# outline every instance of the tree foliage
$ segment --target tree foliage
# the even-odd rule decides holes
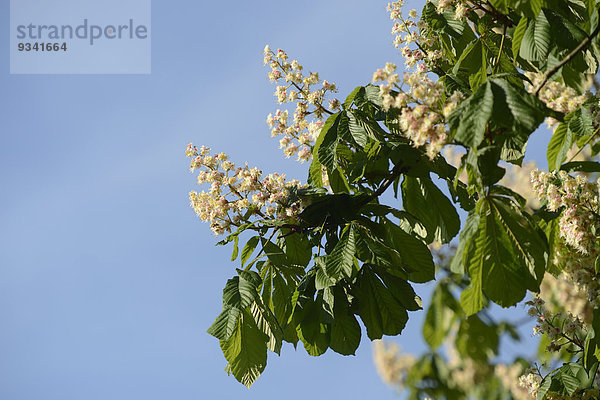
[[[284,149],[308,161],[307,184],[285,183],[273,190],[272,177],[262,181],[246,167],[229,174],[224,155],[208,159],[205,151],[188,146],[193,168],[206,167],[213,201],[194,193],[191,200],[200,217],[212,221],[215,232],[227,234],[221,244],[234,245],[231,260],[240,266],[223,291],[223,309],[207,332],[219,339],[229,374],[250,387],[267,366],[267,350],[279,354],[283,342],[301,343],[309,355],[318,356],[330,350],[345,355],[354,354],[364,332],[371,340],[402,333],[410,314],[423,308],[412,284],[436,281],[422,331],[430,350],[413,365],[405,380],[414,398],[425,395],[454,400],[476,395],[487,400],[519,397],[492,372],[469,392],[453,384],[448,363],[439,348],[451,336],[459,355],[489,369],[499,351],[502,336],[517,339],[516,326],[490,318],[489,306],[512,307],[524,300],[528,292],[537,294],[547,272],[559,276],[564,267],[565,252],[577,253],[577,247],[558,233],[569,217],[568,206],[553,207],[551,195],[534,211],[520,194],[501,184],[507,169],[522,163],[529,137],[545,119],[555,128],[547,152],[552,179],[565,181],[566,172],[600,172],[600,164],[592,160],[598,151],[598,98],[585,86],[598,69],[599,6],[597,0],[442,0],[424,2],[420,21],[413,10],[403,19],[398,1],[390,5],[399,44],[411,38],[403,50],[407,66],[417,70],[406,75],[402,86],[392,64],[374,73],[373,83],[355,88],[342,102],[335,99],[326,107],[324,97],[336,88],[325,80],[320,90],[310,90],[320,79],[312,74],[305,78],[283,51],[264,50],[272,81],[286,80],[276,91],[280,102],[299,101],[294,122],[315,132],[313,143],[303,138],[300,127],[290,135],[309,149],[298,151],[286,138]],[[545,373],[538,368],[537,398],[592,398],[600,350],[595,333],[600,327],[600,316],[596,310],[582,328],[587,336],[579,342],[570,335],[558,358],[565,363]],[[445,146],[462,149],[462,158],[454,165],[439,151]],[[581,163],[568,158],[572,148],[589,149],[592,159]],[[280,111],[268,122],[283,134],[287,119]],[[558,87],[572,95],[565,107],[552,98]],[[430,251],[437,243],[455,246],[447,255]],[[258,190],[258,200],[245,202],[246,211],[240,211],[238,203],[249,197],[252,190]],[[592,231],[588,254],[597,254],[596,233]],[[270,194],[271,210],[262,211],[264,193]],[[205,204],[226,209],[217,219]],[[311,114],[321,119],[313,127],[302,119]],[[598,220],[597,201],[585,211]],[[542,306],[534,301],[531,306],[544,317]],[[556,261],[559,247],[564,261]],[[587,298],[593,309],[596,300]]]

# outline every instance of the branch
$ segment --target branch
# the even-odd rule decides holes
[[[404,168],[400,164],[396,164],[392,170],[391,173],[381,186],[372,194],[365,199],[359,203],[358,208],[359,208],[367,204],[374,199],[377,198],[383,194],[403,172],[405,172]]]
[[[584,48],[588,45],[595,36],[597,36],[600,31],[600,23],[596,28],[590,35],[583,39],[581,43],[558,64],[549,70],[544,74],[542,82],[539,85],[534,91],[534,95],[537,97],[542,88],[555,73],[567,63],[572,59]]]

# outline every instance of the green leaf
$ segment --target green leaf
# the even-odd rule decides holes
[[[549,391],[558,393],[558,394],[571,396],[579,389],[582,387],[582,383],[588,380],[587,374],[583,366],[577,363],[567,363],[558,369],[552,376]]]
[[[465,75],[469,77],[469,80],[472,80],[473,76],[478,76],[476,86],[471,81],[471,88],[475,88],[485,81],[487,74],[487,52],[480,38],[479,38],[472,41],[465,49],[454,65],[452,73],[456,75]]]
[[[477,231],[479,224],[479,216],[473,209],[469,213],[465,222],[465,224],[459,235],[459,242],[457,248],[450,265],[450,269],[454,274],[464,275],[465,271],[465,264],[468,262],[464,259],[468,253],[468,249]]]
[[[321,290],[336,285],[336,280],[327,274],[326,270],[326,266],[325,261],[326,256],[321,256],[319,257],[315,257],[314,262],[315,260],[315,286],[317,290]]]
[[[524,34],[521,43],[519,55],[524,59],[530,61],[541,61],[545,59],[549,52],[551,44],[551,27],[544,13],[542,11],[536,19],[530,21]]]
[[[341,113],[337,113],[330,116],[325,122],[322,128],[313,148],[313,159],[315,159],[321,164],[328,168],[333,169],[336,167],[336,149],[338,140],[337,129],[338,119]]]
[[[596,172],[600,172],[600,163],[591,161],[578,161],[574,162],[571,162],[560,165],[560,169],[568,172],[585,172],[589,173]]]
[[[257,326],[268,338],[267,349],[280,355],[281,345],[282,347],[283,332],[273,313],[262,301],[259,297],[252,305],[250,309]]]
[[[306,267],[312,258],[312,246],[305,234],[297,232],[293,233],[285,231],[285,236],[283,239],[278,241],[279,246],[281,247],[286,256],[286,258],[290,264]]]
[[[434,240],[443,243],[448,243],[458,232],[460,228],[460,220],[455,208],[451,202],[431,180],[427,178],[416,178],[405,176],[402,186],[402,193],[404,209],[419,219],[426,227],[428,233],[427,242]]]
[[[260,282],[262,281],[258,274],[249,271],[247,271],[253,275],[247,275],[248,280],[241,276],[236,276],[228,280],[223,291],[223,303],[224,307],[234,307],[240,309],[244,309],[253,303],[258,296],[257,289],[258,285],[256,279]]]
[[[467,357],[479,362],[484,363],[493,357],[498,351],[499,338],[496,327],[485,324],[481,319],[474,315],[466,319],[462,320],[457,336],[455,344],[458,351],[463,357]]]
[[[583,137],[588,137],[594,134],[593,121],[589,111],[584,108],[579,108],[565,117],[564,121],[559,124],[554,133],[548,145],[547,154],[549,168],[552,170],[562,169],[561,165],[566,158],[568,152],[571,148],[576,139],[576,136]],[[589,164],[571,164],[574,165],[591,165]]]
[[[322,187],[323,185],[322,176],[323,172],[323,168],[321,164],[314,156],[310,165],[309,170],[308,183],[313,186],[318,187]]]
[[[427,311],[422,331],[423,337],[433,351],[440,346],[448,334],[453,324],[457,317],[458,304],[448,289],[446,284],[441,283],[436,286],[431,298],[431,303]]]
[[[388,236],[389,243],[400,253],[404,264],[407,268],[408,272],[408,279],[414,282],[423,283],[433,280],[435,276],[435,268],[431,253],[426,245],[422,241],[407,233],[401,228],[390,221],[386,219],[384,223]]]
[[[289,265],[291,264],[288,259],[284,251],[280,247],[269,240],[261,238],[262,245],[264,253],[266,254],[268,258],[274,265],[278,266]]]
[[[537,292],[545,270],[545,261],[547,253],[547,245],[530,220],[511,199],[493,194],[481,200],[477,210],[480,218],[474,242],[470,245],[466,259],[468,273],[472,283],[461,295],[461,304],[468,316],[480,310],[484,303],[483,295],[503,307],[512,306],[523,299],[527,290]]]
[[[481,218],[478,226],[477,231],[474,235],[474,241],[469,245],[468,250],[464,257],[465,267],[469,275],[470,283],[468,287],[461,292],[460,303],[466,315],[469,316],[477,313],[484,307],[485,301],[483,293],[483,275],[484,263],[487,261],[486,256],[486,248],[490,240],[486,235],[485,231],[487,222],[487,218]]]
[[[361,206],[365,204],[365,200],[369,199],[367,194],[352,195],[341,193],[339,194],[327,195],[306,207],[299,215],[299,219],[310,226],[319,227],[326,223],[339,224],[346,222],[354,218],[356,213]]]
[[[260,238],[259,236],[255,236],[251,238],[250,238],[242,250],[241,255],[241,265],[243,266],[250,257],[253,252],[258,244]]]
[[[363,126],[367,124],[363,121],[359,122],[362,117],[360,114],[356,115],[351,111],[347,111],[348,121],[348,127],[350,134],[355,142],[360,148],[364,148],[367,144],[369,137],[374,138],[374,137],[371,133],[371,136]]]
[[[239,250],[239,235],[236,235],[234,241],[234,245],[232,253],[231,259],[232,263],[237,258]]]
[[[499,143],[505,142],[516,137],[520,138],[519,142],[525,142],[527,138],[539,125],[550,111],[538,98],[528,93],[522,88],[515,86],[503,79],[494,78],[488,80],[485,85],[481,85],[467,100],[460,104],[450,116],[448,122],[454,134],[454,138],[460,142],[472,148],[478,147],[484,139],[488,122],[503,130],[502,134],[493,139]]]
[[[238,321],[241,315],[241,310],[237,308],[233,307],[228,307],[223,310],[215,320],[212,325],[208,328],[207,333],[221,340],[226,340],[230,338],[234,331],[236,327]]]
[[[348,224],[343,230],[339,240],[330,254],[326,256],[325,269],[328,275],[333,278],[336,282],[343,278],[348,278],[352,275],[355,252],[355,231],[354,224]]]
[[[360,343],[361,337],[361,328],[356,318],[351,311],[347,296],[341,288],[335,287],[327,290],[333,290],[333,296],[328,296],[333,298],[335,304],[328,304],[333,311],[334,319],[331,325],[331,333],[330,348],[337,353],[345,355],[354,355]]]
[[[282,328],[284,332],[283,340],[291,343],[296,344],[298,340],[295,328],[292,324],[287,325],[293,311],[292,298],[297,284],[291,279],[287,281],[280,273],[273,273],[273,290],[272,294],[273,312],[279,324]]]
[[[465,29],[465,24],[455,19],[452,12],[439,13],[433,3],[428,1],[425,5],[422,12],[422,18],[433,31],[443,33],[455,38],[467,37],[469,39],[474,36],[470,29]],[[445,36],[444,34],[439,36]]]
[[[568,152],[572,146],[574,141],[574,137],[572,132],[568,127],[568,123],[566,122],[561,122],[555,130],[553,135],[548,145],[547,152],[548,165],[550,170],[555,170],[559,169],[566,158]]]
[[[329,182],[331,188],[333,192],[337,194],[341,193],[350,194],[351,189],[345,176],[342,170],[338,166],[335,170],[328,170],[328,174]]]
[[[594,123],[593,118],[589,110],[585,107],[581,107],[571,113],[564,121],[568,121],[569,127],[573,134],[579,137],[588,137],[594,134]]]
[[[548,247],[548,258],[547,271],[556,277],[562,272],[562,266],[555,261],[557,258],[556,256],[561,246],[559,233],[560,231],[559,222],[560,221],[556,218],[548,222],[545,231],[547,237]]]
[[[451,128],[455,130],[454,139],[471,147],[477,147],[483,140],[487,124],[492,115],[494,100],[491,86],[488,84],[479,86],[475,92],[455,109],[449,117],[448,122]]]
[[[512,47],[513,55],[518,55],[520,51],[521,44],[526,30],[528,25],[528,21],[527,17],[522,17],[514,31],[512,41]]]
[[[250,388],[251,386],[265,369],[267,361],[267,337],[257,326],[252,315],[249,311],[243,311],[235,330],[229,339],[219,342],[224,355],[229,364],[230,371],[239,382]]]
[[[364,95],[365,90],[363,86],[359,86],[354,89],[351,93],[345,100],[343,104],[344,108],[345,109],[349,109],[356,98]]]
[[[295,320],[299,322],[297,329],[298,336],[303,343],[305,349],[309,355],[318,356],[326,352],[329,346],[330,340],[330,326],[325,320],[325,311],[323,308],[323,292],[319,292],[316,298],[301,296],[294,315]]]
[[[373,236],[372,232],[360,225],[355,232],[355,246],[357,258],[365,263],[376,265],[404,278],[408,276],[403,267],[404,263],[400,254],[397,250],[393,249],[388,246],[381,240]]]
[[[358,314],[366,327],[368,337],[372,340],[379,339],[384,335],[397,335],[402,331],[408,319],[408,315],[406,310],[399,301],[395,298],[390,290],[383,283],[369,265],[363,265],[353,288],[352,293],[358,303]]]
[[[493,121],[498,125],[516,133],[528,135],[534,131],[546,117],[547,106],[536,97],[526,92],[525,89],[517,87],[502,79],[491,79],[490,82],[494,96],[494,117]]]
[[[393,297],[408,311],[416,311],[422,309],[422,300],[415,292],[411,285],[407,281],[388,272],[380,268],[373,266],[374,270],[385,285],[390,291]]]

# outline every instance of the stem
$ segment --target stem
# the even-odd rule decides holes
[[[536,95],[537,97],[542,88],[554,74],[573,58],[590,43],[593,38],[599,34],[600,30],[600,23],[591,34],[584,39],[583,39],[581,43],[558,64],[549,70],[544,74],[542,82],[539,85],[534,92],[535,97]]]
[[[321,104],[315,102],[315,106],[320,109],[324,112],[330,115],[333,115],[334,113],[327,109]],[[299,92],[303,95],[305,100],[306,100],[308,96],[307,95],[302,88],[301,88],[292,80],[291,79],[291,84],[293,84]],[[283,66],[283,64],[277,60],[276,61],[277,65],[281,68],[282,71],[284,71]]]
[[[503,49],[507,29],[507,25],[505,23],[503,27],[503,32],[501,41],[499,53],[494,65],[492,73],[495,74],[499,65],[500,60]]]
[[[375,192],[360,203],[359,202],[358,208],[359,208],[367,204],[372,200],[378,197],[383,194],[403,172],[403,168],[399,164],[394,166],[392,170],[390,175],[384,182]]]

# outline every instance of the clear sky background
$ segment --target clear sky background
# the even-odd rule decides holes
[[[342,100],[354,87],[369,82],[372,72],[388,61],[403,64],[392,44],[391,24],[383,1],[338,0],[326,1],[152,1],[152,75],[9,75],[9,0],[1,0],[0,18],[3,29],[0,56],[0,122],[0,400],[250,399],[361,398],[392,399],[399,397],[377,377],[366,335],[355,357],[344,357],[330,352],[316,359],[286,344],[280,358],[270,352],[267,370],[250,391],[222,371],[226,364],[216,340],[205,332],[221,308],[221,289],[234,272],[229,248],[215,247],[215,238],[189,207],[187,193],[195,187],[195,177],[188,172],[189,162],[183,154],[189,141],[229,153],[232,160],[258,166],[266,173],[279,171],[303,180],[307,169],[283,157],[276,140],[270,138],[264,117],[277,108],[262,60],[263,45],[285,48],[289,55],[324,78],[337,83]],[[405,333],[396,340],[408,350],[421,349],[419,313],[414,313]],[[545,151],[534,144],[533,156]]]

